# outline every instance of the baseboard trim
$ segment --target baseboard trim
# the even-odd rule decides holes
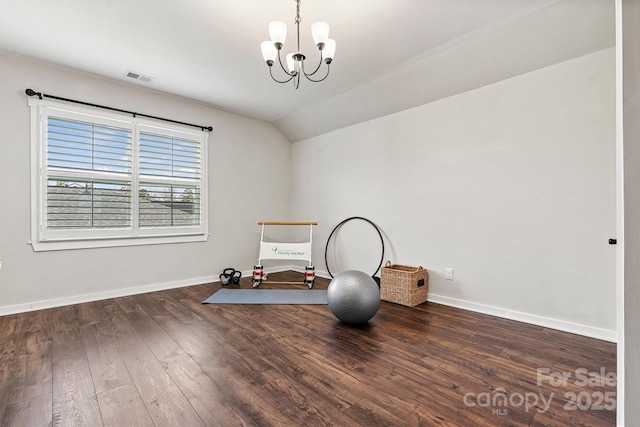
[[[202,284],[219,282],[219,275],[214,276],[207,276],[188,279],[134,287],[123,288],[105,291],[72,296],[38,301],[28,303],[4,306],[0,306],[0,316],[3,316],[59,307],[114,298],[165,290]],[[299,269],[299,266],[279,266],[279,267],[264,268],[265,274]],[[252,277],[253,270],[241,271],[243,277]],[[300,271],[304,271],[303,267]]]
[[[438,295],[429,294],[428,301],[462,309],[526,323],[612,342],[617,342],[617,332],[594,327],[530,314]],[[135,287],[131,287],[73,296],[0,307],[0,316],[15,314],[107,299],[177,288],[209,283],[219,282],[219,276],[207,276],[196,278]],[[289,265],[287,266],[269,267],[264,269],[266,274],[292,270],[304,273],[304,267],[297,265]],[[315,270],[316,276],[328,279],[332,278],[327,271]],[[242,271],[242,277],[251,277],[253,270]]]
[[[617,342],[617,332],[613,331],[585,325],[545,317],[501,308],[438,295],[430,294],[427,301],[449,306],[498,317],[544,327],[598,339],[611,342]]]
[[[535,315],[467,301],[439,295],[429,294],[428,301],[457,308],[517,321],[539,326],[598,339],[610,342],[617,342],[617,332],[585,325]],[[330,278],[328,272],[316,270],[316,275],[320,277]],[[289,266],[291,270],[304,272],[304,269],[298,266]]]
[[[218,276],[206,276],[197,278],[133,287],[123,288],[105,291],[39,301],[29,303],[4,306],[0,306],[0,316],[2,316],[71,305],[102,300],[133,295],[165,290],[196,285],[220,281]]]

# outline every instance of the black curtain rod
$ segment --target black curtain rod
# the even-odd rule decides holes
[[[37,92],[31,89],[26,89],[25,92],[28,96],[38,96],[40,100],[44,97],[80,104],[124,113],[133,115],[133,118],[137,116],[154,119],[189,126],[199,128],[203,131],[208,130],[210,133],[214,129],[210,126],[204,126],[183,122],[165,118],[134,112],[106,106],[75,100]]]

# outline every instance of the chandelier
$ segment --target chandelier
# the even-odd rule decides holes
[[[292,81],[296,90],[299,86],[301,76],[304,75],[309,81],[316,82],[320,82],[326,79],[329,74],[329,68],[335,53],[336,44],[335,40],[328,38],[329,32],[329,27],[327,23],[323,22],[316,22],[311,27],[312,37],[320,53],[320,59],[318,65],[313,71],[308,73],[305,69],[305,61],[306,57],[300,50],[300,0],[296,0],[296,16],[295,20],[297,37],[297,52],[286,54],[286,68],[281,57],[281,51],[285,42],[287,31],[287,27],[285,23],[281,21],[274,21],[269,24],[269,31],[271,40],[262,42],[261,47],[263,57],[269,68],[270,74],[273,80],[279,83],[285,83]],[[284,77],[284,80],[280,80],[273,76],[273,66],[276,56],[282,70],[288,77]],[[326,73],[322,78],[314,77],[318,72],[324,62],[326,65]]]

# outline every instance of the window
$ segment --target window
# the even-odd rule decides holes
[[[171,125],[159,125],[142,119],[114,114],[97,113],[89,109],[78,107],[71,109],[67,106],[30,98],[32,117],[32,230],[31,243],[36,251],[96,247],[195,241],[202,241],[207,239],[206,202],[206,145],[208,133]]]

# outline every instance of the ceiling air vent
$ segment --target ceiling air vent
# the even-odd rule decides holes
[[[127,71],[125,75],[126,77],[141,81],[142,82],[148,83],[152,82],[153,78],[153,77],[145,75],[135,72],[131,71]]]

